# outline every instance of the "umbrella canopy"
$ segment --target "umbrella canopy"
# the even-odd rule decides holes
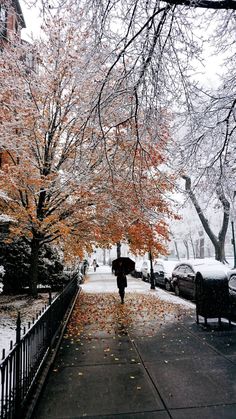
[[[125,272],[126,275],[133,271],[135,268],[135,262],[131,259],[128,257],[120,257],[112,261],[112,270]]]

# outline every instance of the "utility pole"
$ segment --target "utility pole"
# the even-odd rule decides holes
[[[121,257],[121,243],[120,242],[121,241],[117,242],[117,258]]]
[[[234,221],[231,221],[232,231],[232,243],[233,247],[234,259],[234,268],[236,268],[236,251],[235,238],[234,225]]]
[[[155,290],[154,274],[153,269],[153,264],[152,253],[150,249],[149,253],[150,265],[150,280],[151,286],[150,288],[154,290]]]

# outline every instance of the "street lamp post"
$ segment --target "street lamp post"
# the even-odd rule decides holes
[[[234,225],[234,221],[231,221],[232,231],[232,241],[234,256],[234,268],[236,268],[236,249],[235,238]]]
[[[155,290],[154,274],[153,269],[153,264],[152,253],[150,249],[149,253],[150,265],[150,280],[151,286],[150,288],[154,290]]]

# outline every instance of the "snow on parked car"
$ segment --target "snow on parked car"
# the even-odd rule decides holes
[[[174,291],[177,296],[183,294],[191,299],[195,299],[195,278],[197,272],[203,273],[207,273],[213,277],[215,275],[216,278],[223,273],[228,275],[230,269],[229,266],[222,263],[218,261],[211,259],[196,259],[192,260],[188,259],[190,260],[183,261],[177,264],[172,274],[172,279],[171,283]]]
[[[154,270],[154,277],[155,285],[164,287],[167,291],[171,291],[172,289],[171,281],[172,279],[172,273],[175,267],[178,262],[177,260],[169,260],[159,259],[157,260],[156,260],[153,268]]]

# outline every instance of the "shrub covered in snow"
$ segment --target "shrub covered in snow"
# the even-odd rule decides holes
[[[3,277],[5,273],[5,270],[3,266],[0,265],[0,278],[4,278]]]
[[[29,270],[30,262],[30,246],[21,238],[19,238],[10,243],[6,243],[0,242],[0,264],[4,265],[3,288],[3,292],[6,294],[21,293],[25,287],[28,287],[30,283],[30,274]],[[63,279],[63,265],[61,264],[59,256],[56,251],[47,245],[42,248],[41,251],[39,263],[39,274],[40,284],[44,285],[50,285],[51,287],[62,284]]]
[[[0,265],[0,293],[2,293],[3,287],[2,279],[5,273],[4,267]]]

